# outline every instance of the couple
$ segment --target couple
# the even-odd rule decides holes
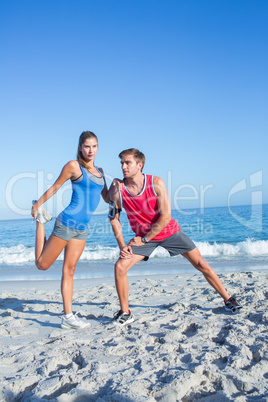
[[[66,329],[82,329],[91,325],[85,320],[79,318],[72,313],[73,279],[76,265],[85,247],[89,223],[92,215],[97,207],[101,197],[110,204],[109,218],[120,249],[120,256],[115,265],[115,281],[121,309],[114,315],[114,323],[123,326],[134,321],[128,305],[128,282],[127,271],[139,261],[148,259],[153,250],[159,245],[167,249],[171,256],[181,254],[197,269],[202,272],[205,278],[224,300],[225,309],[234,313],[240,308],[235,299],[228,294],[216,273],[202,257],[192,241],[180,228],[177,222],[171,218],[171,209],[170,202],[164,182],[161,178],[141,173],[145,162],[145,156],[139,151],[133,148],[123,151],[119,154],[124,180],[115,179],[108,191],[102,168],[93,165],[98,147],[98,140],[96,135],[88,130],[80,135],[77,154],[77,160],[72,160],[64,166],[59,177],[55,182],[37,201],[33,201],[32,215],[36,221],[36,245],[35,250],[36,266],[41,270],[47,270],[55,261],[64,248],[64,258],[61,284],[64,312],[62,317],[61,328]],[[69,178],[72,183],[72,196],[70,204],[58,215],[51,236],[46,240],[44,224],[52,218],[42,205],[59,190],[59,189]],[[126,211],[131,227],[135,234],[134,238],[126,245],[124,241],[119,218],[122,207]]]

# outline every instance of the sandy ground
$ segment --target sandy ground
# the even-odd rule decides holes
[[[0,394],[1,401],[105,401],[159,401],[163,402],[184,401],[268,401],[267,303],[268,295],[268,272],[237,272],[220,276],[229,293],[236,296],[243,306],[239,314],[233,315],[224,310],[222,300],[206,282],[201,274],[150,277],[144,278],[130,277],[130,305],[136,321],[120,329],[112,323],[113,313],[119,308],[113,280],[76,280],[74,292],[74,311],[80,311],[81,315],[91,323],[91,327],[80,331],[60,329],[62,305],[58,282],[49,281],[23,282],[2,282],[0,286],[1,294],[0,313],[1,317],[0,336],[1,343]]]

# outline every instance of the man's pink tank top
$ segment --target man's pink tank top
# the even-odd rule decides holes
[[[130,225],[136,236],[145,236],[151,229],[153,225],[160,218],[160,213],[158,209],[157,196],[153,183],[154,176],[144,174],[144,185],[140,194],[136,195],[132,195],[125,186],[121,190],[122,204],[127,214]],[[157,241],[161,241],[181,230],[178,224],[174,219],[171,219],[161,232],[155,236],[152,240]]]

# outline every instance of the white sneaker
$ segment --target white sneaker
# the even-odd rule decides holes
[[[42,204],[38,209],[37,212],[37,216],[36,221],[37,221],[42,224],[46,224],[48,222],[52,219],[52,217],[49,212],[45,210],[45,209]],[[32,204],[34,204],[38,201],[33,199]]]
[[[77,316],[78,313],[76,313],[76,314],[67,319],[63,316],[62,317],[61,328],[64,329],[84,329],[90,326],[90,323],[82,319],[79,319]]]

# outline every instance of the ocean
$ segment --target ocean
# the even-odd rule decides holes
[[[195,243],[203,256],[218,273],[251,270],[260,271],[268,269],[268,204],[263,205],[205,208],[201,210],[194,210],[172,211],[172,216],[179,224],[184,231]],[[4,281],[21,280],[53,280],[61,277],[63,253],[49,270],[43,272],[36,268],[34,262],[35,224],[32,219],[22,219],[18,220],[0,220],[0,280]],[[107,215],[93,215],[85,249],[77,265],[75,278],[99,278],[112,277],[114,264],[118,257],[119,252],[116,241],[112,232]],[[128,275],[149,275],[170,273],[195,272],[195,270],[182,256],[170,257],[167,251],[159,247],[147,262],[141,262],[131,269]],[[126,216],[123,212],[120,218],[126,242],[134,236],[128,224]],[[46,224],[46,232],[48,236],[52,231],[55,219]]]

